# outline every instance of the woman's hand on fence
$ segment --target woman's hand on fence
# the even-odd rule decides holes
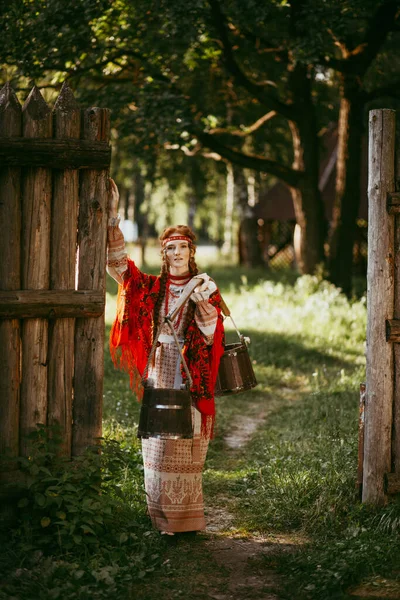
[[[119,193],[118,188],[115,182],[111,177],[108,181],[109,185],[109,189],[108,193],[109,201],[109,206],[108,210],[109,214],[109,218],[113,218],[117,217],[118,211],[119,197]]]

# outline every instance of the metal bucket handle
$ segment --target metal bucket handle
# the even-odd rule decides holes
[[[230,310],[221,295],[221,300],[220,304],[222,311],[225,316],[230,318],[232,322],[238,336],[242,344],[246,345],[247,346],[250,342],[250,338],[246,337],[242,335],[237,327]]]

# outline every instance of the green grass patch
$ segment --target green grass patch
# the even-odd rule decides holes
[[[364,381],[366,309],[364,296],[359,292],[351,302],[332,285],[315,277],[298,277],[291,271],[269,274],[224,266],[202,268],[215,278],[241,332],[251,338],[250,352],[259,385],[248,393],[217,399],[216,437],[210,445],[204,475],[205,493],[209,513],[226,508],[235,518],[233,530],[243,535],[284,536],[308,541],[291,551],[269,551],[259,562],[260,571],[275,568],[282,574],[281,598],[295,599],[326,600],[345,598],[348,587],[368,577],[399,578],[400,501],[376,510],[361,505],[355,491],[359,384]],[[176,598],[185,583],[188,598],[201,597],[222,593],[229,573],[216,575],[217,567],[202,538],[166,552],[161,537],[153,531],[146,515],[141,454],[136,432],[140,406],[132,394],[127,375],[113,369],[106,342],[103,415],[105,440],[102,456],[94,452],[83,458],[80,470],[61,463],[45,443],[24,466],[32,474],[31,483],[20,491],[17,523],[11,534],[12,549],[0,555],[0,566],[5,575],[0,588],[0,598],[64,598],[68,599],[101,598],[116,594],[124,598],[153,598],[162,589],[166,598]],[[247,445],[237,451],[228,450],[224,438],[238,428],[243,418],[254,419],[263,418]],[[115,308],[116,285],[109,279],[107,285],[107,336]],[[227,339],[235,339],[236,334],[228,319],[226,323]],[[101,474],[101,495],[96,489],[99,470]],[[231,523],[221,535],[232,535]],[[3,547],[10,538],[9,532],[2,537]],[[159,260],[154,247],[148,255]]]
[[[244,276],[238,290],[233,287],[225,294],[245,333],[252,338],[251,351],[260,386],[247,395],[242,395],[229,406],[228,412],[237,415],[240,401],[244,416],[261,410],[267,413],[267,418],[242,452],[236,453],[236,461],[226,460],[226,454],[212,455],[212,468],[206,474],[206,486],[213,496],[213,503],[218,504],[218,495],[232,498],[228,509],[236,511],[236,528],[251,535],[299,535],[309,541],[294,552],[280,551],[269,552],[263,560],[266,568],[275,567],[282,573],[282,596],[291,600],[296,589],[296,598],[327,600],[346,597],[349,586],[376,575],[398,578],[400,570],[399,548],[400,502],[394,502],[384,509],[361,506],[355,486],[357,461],[359,385],[365,378],[364,358],[366,314],[364,297],[350,301],[328,283],[306,275],[293,284],[263,280],[252,286]],[[223,432],[228,429],[223,418]]]

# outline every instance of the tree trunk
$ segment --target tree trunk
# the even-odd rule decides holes
[[[205,187],[204,176],[199,163],[198,159],[195,158],[190,160],[188,172],[188,184],[189,188],[188,199],[188,226],[193,229],[197,206],[199,206],[204,195]]]
[[[130,189],[126,187],[123,191],[123,210],[124,220],[128,220],[129,219],[130,207]]]
[[[363,128],[363,100],[359,90],[359,82],[352,76],[344,76],[342,83],[342,96],[339,120],[337,168],[336,179],[336,192],[331,231],[329,238],[329,277],[332,282],[343,290],[348,296],[351,292],[353,253],[353,249],[356,231],[356,221],[358,213],[361,193],[360,185],[362,140]]]
[[[293,167],[304,171],[305,175],[296,188],[291,188],[291,191],[296,219],[296,224],[294,236],[294,246],[296,261],[301,274],[313,274],[319,264],[324,263],[324,234],[326,229],[325,225],[324,208],[318,186],[318,151],[316,147],[317,141],[316,131],[311,131],[306,123],[296,124],[291,121],[290,125],[292,133],[294,148],[294,156]]]
[[[140,237],[141,245],[141,262],[142,266],[146,266],[146,252],[147,244],[150,233],[150,225],[148,215],[151,207],[153,190],[154,189],[156,172],[156,160],[154,156],[148,163],[146,171],[145,179],[143,179],[143,200],[147,210],[147,212],[143,213],[143,223],[142,232]]]
[[[249,189],[247,177],[243,169],[238,166],[234,167],[235,185],[235,189],[240,222],[238,236],[239,258],[239,263],[247,267],[255,267],[264,265],[261,245],[258,238],[258,227],[257,218],[254,213],[254,206],[250,205],[249,200]]]
[[[232,163],[228,162],[226,166],[227,167],[226,182],[226,201],[224,225],[224,239],[222,247],[222,253],[226,256],[231,256],[233,251],[233,221],[234,199],[234,172]]]
[[[141,168],[138,164],[134,170],[134,179],[133,183],[134,199],[134,214],[138,229],[138,243],[140,244],[141,252],[141,267],[145,264],[146,243],[148,226],[147,215],[143,212],[143,207],[145,200],[145,182],[142,173]]]
[[[292,133],[294,155],[292,168],[304,172],[304,177],[300,179],[298,187],[291,189],[296,221],[294,240],[295,257],[299,270],[302,274],[313,274],[318,265],[324,262],[324,240],[326,228],[325,223],[324,208],[318,185],[319,181],[319,149],[316,116],[311,94],[311,78],[306,67],[302,65],[297,65],[292,74],[290,84],[293,96],[296,100],[295,108],[297,115],[296,122],[290,121],[289,125]]]

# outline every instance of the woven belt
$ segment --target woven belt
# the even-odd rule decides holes
[[[158,341],[166,344],[175,343],[174,337],[171,335],[164,334],[160,334],[158,337]],[[181,343],[185,342],[184,341],[184,339],[182,338],[178,338],[178,342]]]

